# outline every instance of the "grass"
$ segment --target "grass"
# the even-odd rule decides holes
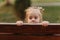
[[[60,23],[60,6],[45,6],[44,9],[45,7],[45,11],[43,15],[44,20],[47,20],[53,23]]]
[[[6,6],[2,6],[0,9],[0,22],[8,22],[8,23],[12,22],[12,23],[17,21],[16,17],[13,11],[13,7],[12,6],[8,7]]]

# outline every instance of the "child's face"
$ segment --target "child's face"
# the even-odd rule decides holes
[[[40,18],[39,14],[35,13],[29,13],[27,17],[27,22],[30,23],[39,23],[40,19]]]

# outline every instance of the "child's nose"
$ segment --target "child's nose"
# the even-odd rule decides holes
[[[34,18],[31,20],[36,20]]]
[[[35,22],[35,19],[32,19],[32,22]]]

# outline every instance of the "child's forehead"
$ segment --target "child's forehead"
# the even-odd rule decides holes
[[[39,16],[37,15],[41,16],[42,14],[40,9],[39,8],[31,7],[25,10],[26,11],[26,15],[35,16]]]
[[[34,9],[30,12],[32,13],[36,13],[34,14],[38,13],[36,14],[40,13],[40,10],[36,9]]]
[[[37,14],[33,13],[29,13],[31,14],[28,14],[28,16],[32,16],[35,17],[40,16],[40,15],[36,13]]]

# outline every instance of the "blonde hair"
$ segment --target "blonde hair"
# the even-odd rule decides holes
[[[26,14],[25,20],[27,23],[27,17],[29,13],[29,12],[37,10],[35,11],[37,12],[41,12],[39,14],[40,18],[40,22],[42,22],[43,18],[42,20],[42,14],[44,10],[42,7],[30,7],[25,10]]]

